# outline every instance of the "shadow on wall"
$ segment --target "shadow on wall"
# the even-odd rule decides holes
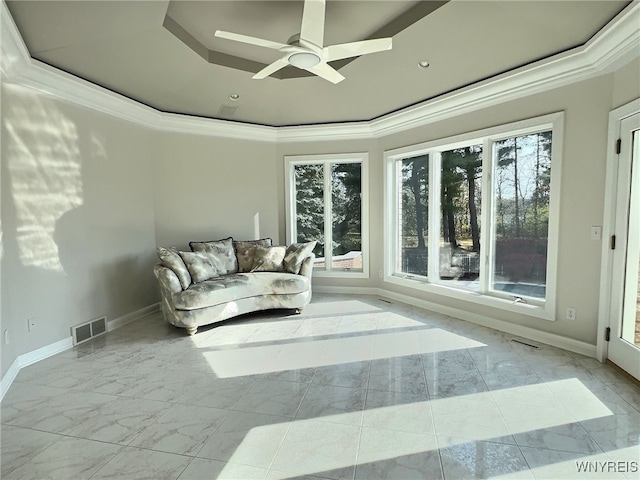
[[[3,278],[13,280],[2,285],[6,328],[13,328],[22,350],[29,350],[69,335],[69,327],[102,315],[122,315],[149,296],[150,282],[136,281],[152,276],[148,258],[138,259],[141,245],[130,239],[144,237],[144,225],[137,231],[131,217],[121,211],[120,193],[109,185],[109,176],[123,173],[118,165],[109,163],[105,135],[90,131],[54,103],[28,89],[9,84],[4,86],[3,125],[4,139],[2,165],[3,169],[2,210],[4,241]],[[35,335],[27,337],[24,318],[40,317]]]

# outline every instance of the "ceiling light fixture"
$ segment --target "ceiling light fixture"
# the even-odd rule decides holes
[[[320,58],[317,54],[310,52],[299,52],[291,55],[288,59],[289,63],[297,68],[306,69],[316,66],[320,62]]]
[[[240,97],[239,94],[233,93],[234,94],[230,94],[229,97],[230,100],[235,101],[239,100]]]
[[[428,61],[424,60],[418,62],[418,67],[422,69],[425,69],[429,67],[430,65],[430,63]]]

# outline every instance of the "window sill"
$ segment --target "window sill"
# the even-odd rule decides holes
[[[461,290],[441,285],[432,284],[423,279],[417,277],[411,278],[404,278],[400,276],[392,275],[393,276],[386,275],[383,282],[409,288],[434,295],[439,295],[475,304],[508,311],[548,321],[555,321],[555,310],[548,300],[544,306],[534,305],[503,298],[480,294],[475,292]]]

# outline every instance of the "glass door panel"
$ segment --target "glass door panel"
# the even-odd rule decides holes
[[[621,338],[626,341],[640,348],[640,284],[639,280],[640,270],[640,165],[637,159],[640,151],[640,132],[636,131],[633,136],[633,160],[631,168],[631,182],[628,219],[628,226],[626,247],[625,278]]]
[[[638,308],[640,299],[639,292],[640,260],[640,112],[621,121],[621,149],[618,170],[615,235],[619,244],[614,251],[611,290],[611,336],[607,357],[611,361],[636,378],[640,380],[640,328],[638,324],[640,316]]]

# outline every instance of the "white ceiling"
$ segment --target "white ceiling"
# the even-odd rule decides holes
[[[252,79],[251,68],[271,62],[279,53],[212,37],[215,30],[222,29],[282,42],[299,32],[302,13],[302,1],[49,1],[6,1],[8,7],[32,57],[163,111],[277,126],[369,120],[584,44],[630,2],[625,0],[511,1],[453,0],[441,6],[433,2],[400,1],[371,0],[367,1],[333,0],[327,1],[325,45],[366,39],[381,29],[393,30],[393,50],[359,57],[339,69],[347,79],[336,85],[316,77]],[[238,107],[232,117],[220,115],[223,106]],[[429,60],[431,67],[420,70],[418,60]],[[241,96],[237,102],[228,98],[233,92]],[[176,36],[176,23],[186,34]],[[228,59],[213,63],[203,57]],[[422,18],[416,12],[435,10]],[[173,22],[173,33],[164,25]]]

